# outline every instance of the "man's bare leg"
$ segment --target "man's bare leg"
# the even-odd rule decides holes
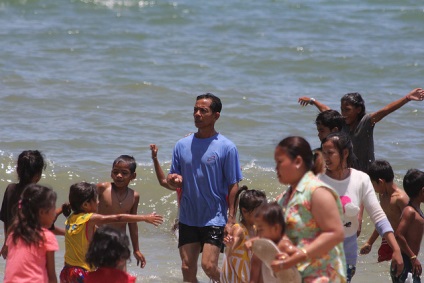
[[[195,243],[192,243],[183,245],[179,248],[181,260],[182,260],[182,266],[183,282],[197,283],[197,266],[198,258],[200,253],[201,247],[199,242]]]
[[[211,244],[205,243],[203,247],[202,256],[202,261],[201,265],[203,269],[207,276],[215,282],[219,282],[220,280],[220,270],[218,266],[219,255],[220,253],[220,248],[216,246]]]

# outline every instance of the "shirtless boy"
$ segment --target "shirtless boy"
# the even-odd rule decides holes
[[[375,190],[379,195],[380,204],[388,219],[394,231],[397,229],[403,209],[407,206],[409,199],[406,193],[393,182],[394,178],[394,174],[391,165],[386,160],[377,160],[370,164],[368,175],[369,175]],[[381,245],[378,251],[378,262],[391,260],[393,251],[392,250],[385,239],[383,237]],[[374,231],[366,243],[362,247],[360,250],[360,254],[368,254],[371,250],[373,244],[379,236],[378,232],[374,228]]]
[[[404,268],[400,276],[396,277],[391,274],[393,282],[404,282],[407,277],[408,273],[412,273],[413,281],[414,283],[421,282],[420,278],[422,271],[422,267],[420,262],[417,257],[419,252],[424,230],[424,215],[420,208],[420,204],[424,202],[424,172],[416,169],[409,169],[406,174],[403,181],[403,185],[406,192],[410,199],[407,207],[405,207],[402,213],[399,225],[395,231],[395,235],[401,250],[404,263]]]
[[[139,194],[132,189],[128,187],[129,183],[136,178],[136,161],[132,156],[122,155],[114,160],[111,175],[113,182],[105,182],[97,184],[97,188],[99,197],[98,213],[106,215],[117,214],[137,214],[137,210],[139,202]],[[137,223],[117,223],[113,224],[107,224],[109,225],[125,233],[126,233],[126,225],[128,224],[131,242],[133,249],[133,253],[137,261],[137,265],[140,264],[140,267],[144,268],[146,261],[143,254],[139,251],[138,228]]]

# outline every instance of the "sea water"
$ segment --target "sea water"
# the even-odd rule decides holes
[[[133,258],[127,270],[138,277],[138,282],[181,282],[180,260],[175,236],[169,231],[177,212],[176,195],[158,185],[150,158],[149,143],[156,143],[159,147],[159,159],[165,171],[169,169],[173,146],[177,140],[196,130],[193,123],[192,111],[197,95],[211,91],[223,100],[223,110],[215,128],[235,143],[239,150],[244,177],[242,183],[252,188],[265,190],[270,199],[287,188],[276,181],[273,157],[274,146],[287,135],[302,135],[315,147],[319,146],[314,120],[319,111],[312,106],[301,108],[296,101],[302,96],[312,97],[338,110],[340,97],[347,92],[360,92],[365,100],[368,113],[374,112],[405,95],[414,88],[423,86],[424,70],[424,4],[418,1],[336,1],[332,0],[304,1],[203,1],[69,0],[0,0],[0,192],[2,196],[8,183],[17,181],[15,167],[18,154],[25,149],[40,149],[49,162],[40,183],[54,188],[58,193],[58,203],[66,202],[70,185],[83,180],[91,182],[109,181],[112,161],[121,154],[132,154],[138,162],[137,177],[130,185],[141,195],[139,213],[157,212],[165,216],[165,223],[157,228],[144,223],[139,223],[140,247],[147,260],[146,268],[140,269]],[[388,159],[395,170],[396,181],[400,186],[407,168],[423,168],[424,150],[423,127],[424,103],[410,102],[378,123],[375,128],[375,158]],[[389,263],[376,264],[377,240],[370,255],[359,257],[355,282],[388,282]],[[64,239],[59,237],[60,251],[56,253],[56,267],[58,274],[63,266]],[[371,235],[373,226],[366,217],[359,246]],[[199,266],[198,277],[203,282],[209,281]],[[5,261],[0,259],[0,273],[4,272]],[[60,217],[56,225],[63,225],[64,218]]]

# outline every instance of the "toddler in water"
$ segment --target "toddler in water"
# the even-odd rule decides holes
[[[121,214],[111,215],[105,215],[97,214],[98,202],[98,197],[96,185],[84,182],[74,184],[70,187],[69,200],[73,213],[66,219],[65,250],[65,265],[61,272],[60,279],[62,283],[66,283],[83,282],[87,272],[92,270],[91,266],[86,261],[86,254],[97,225],[112,223],[133,223],[143,221],[157,226],[163,222],[163,217],[154,213],[147,215]]]
[[[52,225],[56,217],[55,208],[57,195],[54,191],[46,187],[34,184],[30,184],[25,189],[20,199],[17,212],[13,222],[10,226],[6,244],[8,248],[8,255],[6,263],[4,283],[19,282],[44,282],[55,283],[57,280],[55,269],[54,252],[59,249],[58,243],[53,233],[47,229]]]
[[[136,277],[130,275],[125,272],[126,262],[130,257],[129,242],[128,236],[124,233],[112,227],[104,226],[97,229],[93,236],[92,242],[90,243],[86,257],[87,263],[93,268],[97,268],[97,270],[93,272],[89,272],[86,277],[84,283],[90,283],[118,282],[121,283],[133,283],[136,281]]]
[[[238,191],[235,197],[235,208],[239,207],[240,215],[240,222],[232,226],[230,233],[224,239],[224,243],[226,246],[225,257],[223,262],[220,282],[230,282],[234,283],[249,282],[250,278],[250,265],[252,254],[245,246],[245,242],[250,238],[254,237],[256,233],[254,226],[254,216],[258,207],[267,202],[266,201],[266,196],[264,192],[256,190],[248,190],[248,186],[242,186]]]
[[[268,239],[275,243],[280,251],[279,258],[284,259],[299,251],[291,242],[289,239],[284,236],[285,228],[285,223],[281,207],[277,202],[273,202],[262,205],[258,210],[254,218],[254,223],[256,227],[258,237]],[[279,282],[270,269],[254,255],[252,259],[251,277],[249,282],[262,282],[266,283]],[[258,238],[253,238],[245,245],[251,249],[254,241]]]

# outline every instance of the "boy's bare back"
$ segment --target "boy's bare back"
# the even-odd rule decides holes
[[[403,235],[409,247],[414,254],[418,255],[424,230],[424,218],[411,206],[407,206],[403,211],[399,226],[398,232]]]
[[[398,227],[400,219],[403,209],[407,206],[409,199],[406,193],[395,185],[393,185],[393,194],[380,194],[380,204],[388,219],[391,225],[394,230]]]

